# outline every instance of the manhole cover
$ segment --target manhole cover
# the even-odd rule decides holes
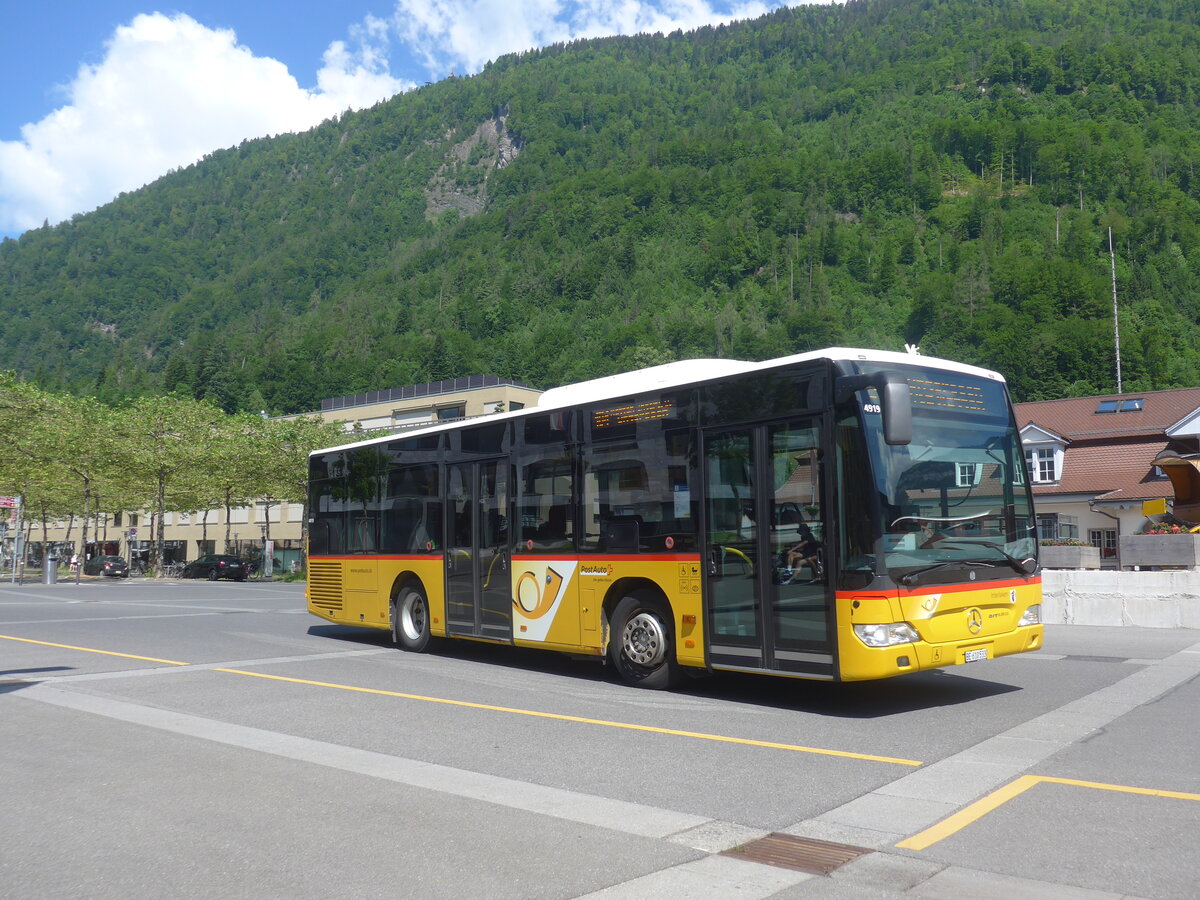
[[[726,851],[720,854],[818,875],[826,875],[852,860],[873,851],[866,848],[800,837],[782,833],[774,833]]]

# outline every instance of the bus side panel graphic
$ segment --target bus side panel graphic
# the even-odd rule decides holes
[[[577,613],[578,605],[575,598],[578,588],[574,575],[578,563],[573,560],[556,559],[552,561],[521,559],[514,560],[512,569],[513,611],[513,637],[515,641],[547,642],[557,644],[578,645],[580,636],[580,627]]]

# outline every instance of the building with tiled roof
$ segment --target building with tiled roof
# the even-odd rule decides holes
[[[1199,476],[1192,462],[1200,451],[1200,388],[1105,395],[1016,404],[1016,413],[1034,493],[1040,534],[1044,538],[1078,538],[1100,547],[1104,566],[1118,566],[1118,536],[1141,530],[1146,520],[1141,507],[1144,501],[1165,499],[1179,517],[1200,519],[1200,509],[1176,505],[1176,496],[1187,497],[1185,485]]]

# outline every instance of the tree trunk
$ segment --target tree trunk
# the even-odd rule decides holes
[[[81,551],[79,555],[79,563],[76,573],[76,584],[80,582],[83,569],[87,561],[87,540],[91,497],[90,480],[86,476],[83,480],[84,486],[84,499],[81,526]]]
[[[225,493],[224,505],[225,519],[225,554],[231,554],[234,552],[231,548],[231,498],[232,488],[226,488]]]
[[[149,517],[148,539],[144,542],[147,544],[146,552],[147,556],[146,563],[146,573],[148,577],[152,577],[156,569],[156,562],[155,558],[156,546],[154,537],[156,529],[156,518],[155,511],[151,510]]]
[[[156,509],[155,550],[154,571],[155,577],[162,577],[165,536],[165,487],[166,473],[160,472],[157,480]]]
[[[47,558],[50,552],[49,548],[48,531],[48,520],[47,503],[43,500],[40,505],[40,517],[42,528],[43,537],[42,544],[42,565],[44,570],[47,564]]]

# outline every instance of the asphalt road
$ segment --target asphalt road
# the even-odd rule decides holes
[[[302,585],[125,581],[0,587],[0,896],[17,898],[308,897],[532,898],[1200,897],[1200,766],[1200,631],[1050,626],[1043,652],[870,684],[836,685],[727,674],[695,681],[682,691],[656,694],[625,686],[595,661],[472,643],[443,643],[430,655],[392,649],[385,632],[329,626],[305,614]],[[753,851],[764,847],[792,865],[838,866],[823,875],[756,861]]]

